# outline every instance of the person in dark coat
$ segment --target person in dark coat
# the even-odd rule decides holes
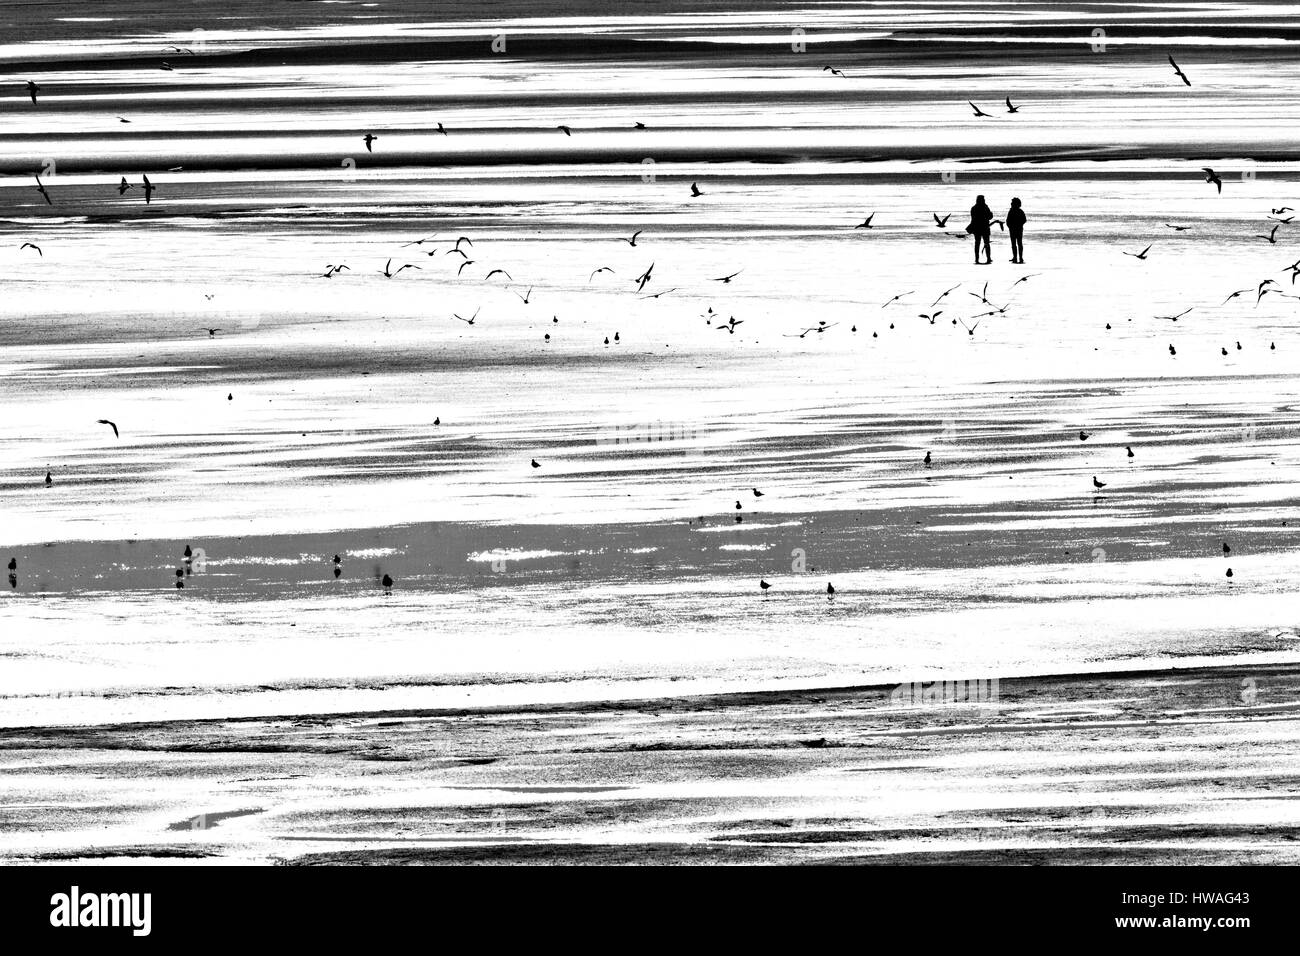
[[[1007,214],[1005,222],[1010,235],[1012,254],[1011,262],[1023,264],[1023,229],[1027,218],[1021,206],[1021,200],[1014,197],[1011,201],[1011,208]]]
[[[980,248],[982,243],[986,259],[985,265],[991,263],[990,238],[991,224],[994,216],[985,201],[984,195],[978,195],[976,203],[971,209],[971,221],[966,231],[974,236],[975,263],[980,265]]]

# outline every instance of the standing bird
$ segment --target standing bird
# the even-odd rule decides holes
[[[829,597],[833,597],[835,593],[835,590],[832,583],[828,582],[826,592]]]
[[[53,482],[52,479],[52,474],[48,469],[45,478],[45,487],[51,487]]]
[[[535,469],[542,467],[535,459],[531,459],[531,467]]]
[[[120,437],[118,428],[116,424],[110,420],[100,419],[96,423],[108,425],[113,429],[115,437],[116,438]]]
[[[1100,490],[1105,487],[1106,487],[1107,483],[1099,482],[1095,475],[1092,478],[1092,483],[1095,489]]]
[[[762,592],[765,594],[766,592],[771,586],[769,583],[762,579],[760,579],[759,585]]]
[[[11,557],[11,559],[7,566],[8,570],[12,572],[17,570],[18,564],[15,558]]]
[[[1190,86],[1192,85],[1190,81],[1174,60],[1172,55],[1168,55],[1168,61],[1173,68],[1177,76],[1181,78],[1185,85]]]
[[[1079,436],[1079,441],[1086,441],[1092,435],[1080,429]]]
[[[1135,457],[1133,450],[1132,452],[1131,446],[1125,446],[1128,458],[1132,458]]]
[[[363,141],[368,153],[372,153],[372,143],[379,137],[368,133],[363,136]]]
[[[385,573],[381,579],[381,583],[385,590],[391,590],[394,583],[393,579],[389,574]]]
[[[752,491],[755,498],[758,498],[764,496],[764,493],[760,491],[756,488],[752,488]]]
[[[1218,193],[1222,193],[1222,180],[1211,167],[1201,167],[1206,174],[1205,182],[1215,184]]]
[[[930,467],[932,464],[932,455],[930,451],[927,451],[923,460],[926,467]]]

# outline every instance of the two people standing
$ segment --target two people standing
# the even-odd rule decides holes
[[[994,220],[992,211],[986,203],[984,195],[977,195],[976,203],[971,209],[971,220],[966,231],[974,237],[974,251],[976,264],[991,264],[990,236],[992,223],[996,221],[1004,225],[1010,233],[1012,252],[1011,262],[1023,264],[1023,233],[1026,217],[1019,198],[1012,198],[1011,207],[1003,221]],[[984,263],[980,262],[981,245],[985,256]]]

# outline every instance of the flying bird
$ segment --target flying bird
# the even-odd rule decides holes
[[[1005,101],[1007,108],[1008,113],[1016,113],[1020,111],[1020,107],[1013,106],[1008,96]]]
[[[650,280],[654,266],[653,261],[652,263],[645,272],[634,281],[638,283],[637,293],[641,292],[645,286]]]
[[[53,205],[52,200],[43,184],[41,183],[39,174],[35,175],[36,183],[36,188],[45,199],[48,205]]]
[[[142,178],[143,182],[142,187],[145,197],[147,206],[151,201],[151,197],[156,188],[150,181],[147,176],[142,174]]]
[[[108,425],[113,429],[115,437],[120,437],[117,425],[110,420],[100,419],[96,423]]]
[[[555,128],[561,131],[567,136],[571,136],[571,130],[568,126],[564,125],[560,125]]]
[[[473,325],[477,316],[481,310],[481,306],[480,309],[476,309],[475,313],[468,320],[458,314],[453,313],[453,317],[469,325]]]
[[[1222,179],[1209,167],[1201,167],[1206,174],[1205,182],[1215,184],[1218,193],[1222,193]]]
[[[26,81],[26,89],[33,104],[37,103],[37,94],[40,88],[34,81]]]
[[[520,296],[518,292],[513,292],[522,300],[525,305],[529,304],[529,301],[533,287],[530,286],[528,292],[524,295]]]
[[[1263,235],[1257,234],[1253,237],[1263,239],[1270,244],[1276,244],[1276,233],[1280,226],[1275,224],[1269,235]]]
[[[1148,245],[1143,251],[1139,253],[1123,252],[1122,254],[1136,258],[1141,260],[1145,260],[1149,251],[1152,247],[1152,245]]]
[[[600,267],[595,270],[590,274],[589,279],[589,283],[596,274],[604,272],[608,272],[613,274],[612,268],[608,267]]]
[[[971,107],[974,112],[974,116],[979,117],[988,117],[991,115],[984,112],[974,104],[968,101],[968,103]]]
[[[829,71],[833,75],[842,77],[846,75],[842,71],[828,65],[823,67],[823,72]]]
[[[464,268],[468,267],[470,265],[474,264],[475,260],[469,260],[467,257],[466,260],[462,263],[458,269],[457,277],[459,277]]]
[[[490,271],[485,278],[484,282],[489,279],[494,275],[499,273],[505,276],[509,281],[513,281],[512,277],[506,270],[499,268]]]
[[[643,230],[636,230],[630,238],[618,237],[623,241],[628,242],[630,246],[635,247],[637,237],[642,234]]]
[[[222,331],[220,327],[214,328],[202,327],[197,330],[202,331],[206,331],[209,335],[210,338],[214,338],[217,331]]]
[[[1182,79],[1184,83],[1188,86],[1192,85],[1190,81],[1174,60],[1172,55],[1168,55],[1168,61],[1173,68],[1176,75]]]
[[[373,152],[372,148],[372,144],[378,137],[372,134],[367,133],[362,138],[368,153]]]
[[[691,183],[691,194],[692,198],[699,197],[704,194],[699,190],[697,183]]]
[[[945,227],[952,214],[948,214],[941,218],[936,214],[932,213],[932,215],[937,227],[941,229]]]
[[[914,294],[910,291],[904,293],[898,294],[894,296],[880,306],[884,308],[896,301],[898,301],[906,295]]]
[[[864,228],[868,229],[872,228],[872,221],[876,212],[874,212],[865,218],[863,222],[854,226],[855,229],[860,228]]]
[[[392,258],[388,259],[384,269],[381,273],[390,279],[405,269],[409,268],[418,270],[421,267],[411,264],[404,264],[394,271],[391,271],[391,266]]]
[[[125,194],[129,189],[134,188],[133,184],[130,184],[124,176],[123,176],[117,188],[120,196]]]
[[[744,270],[740,270],[724,277],[715,278],[710,281],[718,281],[728,285],[734,277],[740,274]]]
[[[1180,318],[1192,311],[1194,307],[1189,307],[1189,308],[1175,315],[1169,316],[1155,316],[1154,318],[1162,320],[1168,320],[1176,322]]]
[[[25,242],[20,246],[20,250],[27,248],[31,248],[38,252],[38,253],[43,259],[43,252],[39,246],[30,242]]]
[[[1171,224],[1166,222],[1164,225],[1168,228],[1172,229],[1178,232],[1186,231],[1192,227]]]

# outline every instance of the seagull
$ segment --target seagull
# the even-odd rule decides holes
[[[405,248],[414,245],[421,245],[426,242],[434,240],[437,236],[430,236],[420,239],[411,241],[403,244],[400,248]]]
[[[941,218],[936,214],[932,213],[932,215],[937,227],[941,229],[945,227],[952,214],[949,214]]]
[[[1168,344],[1168,349],[1171,356],[1176,356],[1176,349],[1172,344]]]
[[[444,127],[442,122],[438,122],[436,131],[444,135],[448,135],[447,131]]]
[[[531,459],[531,467],[535,469],[542,467],[535,459]]]
[[[1225,305],[1233,299],[1243,294],[1254,290],[1247,288],[1249,289],[1238,290],[1230,294],[1221,305]]]
[[[327,271],[320,277],[331,278],[333,274],[337,273],[343,270],[351,271],[349,267],[345,264],[341,264],[337,265],[327,265]]]
[[[953,291],[960,287],[960,283],[946,290],[937,297],[932,304],[932,306],[938,304],[939,302]]]
[[[519,296],[525,305],[529,304],[529,300],[533,287],[530,287],[527,294],[521,296],[516,292],[513,293]]]
[[[1271,215],[1281,215],[1287,212],[1294,212],[1295,210],[1291,207],[1284,207],[1286,206],[1274,209],[1271,209]]]
[[[726,276],[712,279],[711,281],[718,281],[728,285],[734,277],[742,273],[743,269]]]
[[[654,266],[653,261],[651,266],[640,276],[634,281],[638,283],[637,292],[641,292],[645,285],[647,284],[651,277]]]
[[[914,290],[896,295],[881,305],[881,308],[884,308],[896,301],[898,301],[906,295],[913,294]]]
[[[969,336],[974,336],[975,332],[975,329],[977,329],[980,322],[977,320],[973,326],[966,326],[964,320],[961,323],[963,327],[967,329]],[[990,312],[985,314],[991,314]]]
[[[453,313],[453,317],[462,321],[469,325],[473,325],[477,316],[481,310],[481,306],[468,320],[458,314]]]
[[[496,274],[503,274],[509,281],[513,281],[512,277],[506,270],[499,268],[490,271],[485,278],[484,282]]]
[[[759,585],[761,590],[765,593],[771,586],[769,583],[762,579],[760,579]]]
[[[37,93],[41,88],[33,81],[27,81],[26,88],[33,104],[37,103]]]
[[[460,251],[460,245],[462,242],[466,243],[471,247],[474,245],[470,237],[462,236],[457,238],[456,242],[455,242],[453,251]],[[464,255],[463,251],[461,254]]]
[[[755,498],[758,498],[764,496],[764,493],[760,491],[756,488],[751,488],[752,491]]]
[[[1141,260],[1145,260],[1149,251],[1152,247],[1152,245],[1148,245],[1141,253],[1137,253],[1123,252],[1122,254],[1136,258]]]
[[[691,183],[691,194],[692,198],[699,197],[704,195],[699,189],[697,183]]]
[[[1167,59],[1174,70],[1176,75],[1180,77],[1187,86],[1192,86],[1191,82],[1179,67],[1170,54]]]
[[[444,255],[457,254],[461,254],[463,259],[468,260],[468,255],[464,251],[457,248],[454,248],[444,253]]]
[[[390,271],[392,259],[390,258],[387,262],[385,268],[381,273],[390,279],[406,268],[420,269],[419,266],[411,264],[404,264],[395,271]]]
[[[210,338],[214,338],[216,332],[223,330],[219,327],[215,328],[202,327],[197,330],[202,331],[206,331],[209,335]]]
[[[729,317],[728,322],[720,324],[716,329],[719,330],[725,330],[732,334],[734,334],[735,327],[744,322],[744,320],[735,320],[734,317]]]
[[[842,71],[830,66],[823,66],[823,72],[829,71],[832,75],[837,76],[844,77],[845,75]]]
[[[1189,313],[1195,307],[1190,307],[1174,316],[1155,316],[1154,318],[1162,320],[1168,320],[1176,322],[1180,318]]]
[[[623,241],[628,242],[630,246],[635,247],[637,237],[642,234],[643,230],[638,230],[629,238],[618,237]]]
[[[973,110],[976,117],[987,117],[991,115],[986,113],[985,113],[972,103],[968,101],[968,105],[970,105]]]
[[[1092,483],[1095,489],[1099,490],[1105,487],[1108,483],[1100,482],[1094,475],[1092,478]]]
[[[1080,430],[1079,435],[1079,441],[1086,441],[1090,436],[1091,438],[1091,433],[1087,433],[1083,430]]]
[[[1171,224],[1170,223],[1163,224],[1168,228],[1172,229],[1179,232],[1188,230],[1192,227]]]
[[[40,180],[39,174],[35,175],[36,183],[36,187],[40,193],[46,200],[47,204],[52,205],[52,200],[46,189]]]
[[[876,212],[874,212],[865,218],[863,222],[854,226],[855,229],[862,228],[866,228],[868,229],[872,228],[872,221]]]
[[[668,294],[677,290],[677,286],[666,290],[655,293],[639,297],[643,299],[657,299],[662,296]]]
[[[379,137],[368,133],[363,136],[363,141],[368,153],[373,152],[372,147],[372,143]]]
[[[818,326],[805,329],[796,336],[784,336],[791,337],[805,338],[807,334],[814,332],[819,333],[823,333],[839,323],[832,323],[828,324],[825,320],[820,320]]]
[[[1205,182],[1215,184],[1219,193],[1222,191],[1222,179],[1216,174],[1212,168],[1206,167],[1202,167],[1202,169],[1206,174]]]
[[[142,174],[142,179],[143,181],[142,188],[145,194],[146,204],[150,203],[152,194],[155,190],[155,188],[149,180],[147,176]]]
[[[1225,556],[1229,555],[1231,552],[1231,548],[1228,543],[1224,542],[1222,545],[1222,551]]]
[[[983,304],[990,305],[992,304],[986,297],[987,293],[988,282],[986,281],[981,292],[980,293],[968,292],[967,294],[980,300]]]
[[[1269,285],[1276,285],[1275,280],[1270,279],[1266,279],[1257,286],[1257,307],[1263,295],[1275,290],[1264,288]]]
[[[47,488],[52,486],[53,482],[52,478],[52,474],[48,469],[45,478],[45,485]]]
[[[394,583],[393,578],[387,573],[382,576],[381,583],[386,590],[391,590]]]
[[[1257,234],[1253,237],[1263,239],[1272,244],[1276,244],[1276,240],[1275,236],[1279,226],[1275,224],[1268,236]]]
[[[925,457],[923,461],[926,467],[930,467],[932,464],[932,455],[930,451],[927,451]]]
[[[1135,456],[1130,446],[1125,446],[1128,458],[1133,458]]]
[[[571,136],[571,128],[565,125],[560,125],[555,128],[561,131],[567,136]]]
[[[109,425],[113,430],[116,437],[120,437],[117,425],[113,422],[109,420],[101,419],[96,423]]]
[[[828,582],[826,592],[828,596],[832,596],[836,593],[832,583]]]
[[[474,260],[470,260],[467,258],[460,266],[457,273],[458,278],[465,267],[474,264]]]
[[[925,313],[918,314],[918,317],[926,318],[932,326],[934,325],[938,316],[942,315],[944,310],[938,310],[930,314],[923,314]]]
[[[1018,279],[1013,283],[1012,288],[1019,284],[1023,282],[1027,282],[1031,278],[1042,274],[1028,274]]]
[[[1005,101],[1007,107],[1008,113],[1016,113],[1020,111],[1020,107],[1013,106],[1008,96]]]
[[[38,252],[38,253],[43,259],[43,252],[39,246],[30,242],[26,242],[19,246],[20,250],[27,248],[31,248]]]
[[[118,187],[118,191],[120,196],[125,194],[129,189],[134,188],[133,184],[130,184],[124,176],[123,176]]]
[[[595,270],[590,274],[589,279],[589,283],[596,274],[604,272],[608,272],[613,274],[612,268],[608,267],[600,267]]]

